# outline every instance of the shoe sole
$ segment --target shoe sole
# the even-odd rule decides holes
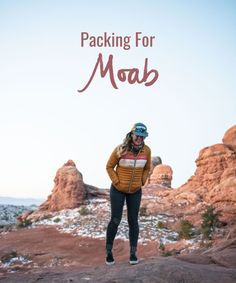
[[[107,262],[108,261],[104,262],[107,264],[105,265],[114,265],[115,263],[115,261],[111,262]]]
[[[130,261],[128,262],[132,265],[135,265],[139,263],[138,259],[137,261]]]

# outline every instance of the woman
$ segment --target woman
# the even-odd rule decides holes
[[[124,201],[126,200],[128,216],[130,249],[130,264],[137,264],[138,260],[136,254],[139,231],[138,216],[142,193],[141,188],[145,183],[149,173],[151,161],[151,152],[149,147],[144,144],[144,140],[148,135],[146,126],[141,123],[136,123],[127,135],[122,144],[115,148],[108,161],[106,168],[109,176],[112,182],[110,190],[111,212],[111,219],[107,227],[106,242],[106,264],[111,265],[115,263],[112,252],[113,244],[122,216]]]

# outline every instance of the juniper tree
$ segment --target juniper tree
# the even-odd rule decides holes
[[[217,226],[218,226],[220,222],[219,220],[220,212],[215,212],[215,208],[214,207],[210,205],[211,206],[207,206],[206,211],[200,216],[202,216],[202,220],[201,229],[203,236],[204,239],[210,239],[212,238],[212,234]]]

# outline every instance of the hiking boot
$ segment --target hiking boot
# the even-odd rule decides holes
[[[130,254],[130,259],[129,263],[132,265],[138,264],[138,262],[139,262],[137,257],[135,253],[131,253],[133,254]]]
[[[113,265],[115,262],[113,257],[112,252],[108,252],[106,258],[106,264],[109,265]]]

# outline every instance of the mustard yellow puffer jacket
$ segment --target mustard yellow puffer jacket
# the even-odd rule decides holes
[[[113,151],[107,163],[106,168],[107,171],[112,183],[119,191],[127,193],[133,193],[140,189],[142,185],[144,185],[148,177],[150,169],[151,163],[151,152],[150,148],[146,145],[145,145],[137,155],[130,151],[123,155],[119,158],[117,154],[117,148]]]

